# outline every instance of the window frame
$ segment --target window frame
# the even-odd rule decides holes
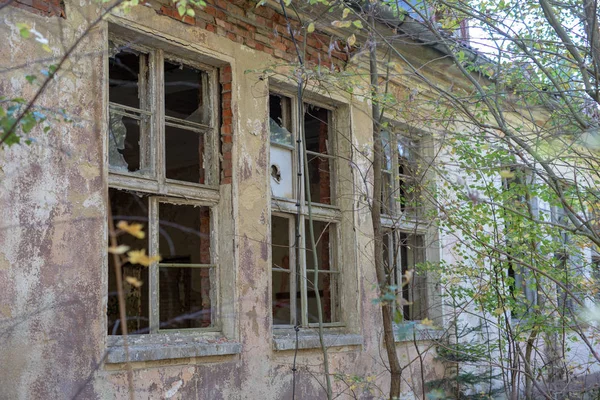
[[[407,174],[399,172],[401,155],[398,150],[398,146],[401,142],[400,137],[404,138],[409,141],[417,143],[412,151],[416,156],[417,160],[409,161],[415,169],[418,169],[418,158],[423,158],[423,135],[411,133],[406,133],[407,129],[402,129],[397,127],[392,123],[388,122],[388,126],[381,129],[382,151],[383,158],[382,166],[382,182],[381,215],[390,218],[402,218],[408,221],[419,221],[421,213],[413,211],[407,210],[407,206],[403,204],[399,199],[402,194],[401,191],[402,187],[401,180],[412,180],[414,183],[419,181],[419,173]],[[384,132],[388,133],[389,137],[388,143],[391,148],[389,155],[391,158],[391,170],[383,168],[388,163],[387,158],[383,134]],[[382,197],[384,193],[383,188],[384,184],[390,186],[389,196],[387,200]],[[391,185],[384,179],[383,175],[388,175],[391,181]],[[420,197],[420,192],[417,191],[416,196]],[[424,175],[422,179],[426,179]]]
[[[308,232],[305,228],[309,220],[308,205],[305,192],[304,157],[298,150],[296,139],[294,133],[299,131],[300,123],[296,112],[299,100],[295,92],[275,86],[268,89],[268,99],[272,95],[289,99],[290,117],[289,125],[291,129],[292,139],[292,146],[272,142],[269,134],[269,155],[272,147],[290,150],[292,154],[292,170],[290,176],[294,178],[292,186],[292,194],[290,198],[274,196],[270,189],[271,217],[288,218],[290,237],[290,270],[295,257],[295,226],[297,213],[298,218],[300,237],[300,277],[290,280],[290,301],[291,299],[292,282],[300,283],[300,301],[295,301],[294,305],[290,304],[290,319],[300,326],[311,328],[319,327],[318,323],[308,322],[308,292],[313,289],[308,288],[307,279],[311,279],[307,270],[307,250]],[[305,106],[315,106],[328,111],[328,139],[327,150],[329,154],[324,155],[307,150],[307,158],[314,156],[326,157],[329,161],[330,204],[311,202],[313,222],[324,222],[333,227],[334,233],[330,239],[330,263],[335,266],[337,278],[336,290],[339,299],[336,312],[332,311],[332,319],[334,313],[338,316],[336,322],[324,322],[323,326],[329,328],[338,328],[345,327],[341,290],[340,286],[342,273],[339,250],[342,241],[341,230],[342,214],[340,210],[338,191],[338,180],[339,166],[337,154],[339,153],[338,139],[336,133],[336,116],[337,108],[335,104],[328,104],[306,93],[301,100]],[[273,322],[273,332],[282,332],[294,328],[294,324],[277,324]],[[299,194],[296,179],[299,167],[303,169],[300,193]],[[272,272],[271,262],[270,285],[270,290],[273,291]],[[301,321],[294,321],[299,307]],[[273,319],[273,301],[270,301],[270,314]],[[297,206],[297,198],[305,199]],[[319,237],[314,237],[317,242]],[[270,118],[269,112],[266,118]]]
[[[136,41],[137,34],[129,33],[116,33],[109,32],[108,41],[117,44],[121,44],[135,51],[147,54],[148,60],[148,81],[145,89],[148,93],[148,105],[151,110],[143,112],[150,115],[149,130],[149,135],[143,138],[140,131],[140,156],[144,154],[150,165],[150,171],[148,175],[139,174],[112,169],[108,163],[109,181],[109,186],[122,185],[135,189],[172,196],[178,196],[200,200],[218,200],[218,196],[213,195],[219,190],[219,159],[218,155],[219,135],[219,129],[218,124],[220,115],[218,81],[218,68],[193,59],[193,52],[190,51],[190,57],[182,57],[174,52],[167,52],[158,45],[155,47]],[[204,153],[206,158],[203,164],[209,167],[204,168],[206,175],[206,183],[202,184],[177,180],[166,177],[166,154],[165,125],[173,122],[167,120],[175,118],[166,116],[164,105],[164,62],[169,60],[179,62],[187,66],[195,68],[207,74],[210,94],[209,99],[211,103],[210,124],[206,125],[187,121],[185,123],[197,131],[203,131],[204,137],[210,139],[204,141],[206,148]],[[107,99],[107,114],[110,118],[110,108],[133,108],[111,102]],[[107,94],[109,89],[107,80]],[[146,148],[142,149],[142,142]]]
[[[220,276],[222,272],[219,263],[219,205],[221,198],[219,182],[219,159],[218,155],[220,107],[218,67],[200,62],[195,51],[175,48],[173,52],[165,51],[166,44],[159,39],[118,26],[113,30],[110,23],[106,42],[108,54],[105,58],[105,104],[106,120],[110,121],[111,111],[122,109],[135,112],[142,111],[150,117],[144,134],[140,126],[140,170],[142,166],[142,156],[146,157],[150,167],[147,174],[112,169],[108,157],[110,146],[110,122],[105,129],[105,148],[107,172],[107,190],[112,189],[143,194],[148,197],[148,220],[146,226],[148,244],[147,253],[151,257],[159,254],[159,207],[161,203],[207,207],[210,215],[210,264],[184,264],[185,268],[211,268],[210,279],[211,326],[203,328],[160,329],[160,297],[159,284],[160,262],[154,262],[148,268],[148,308],[149,322],[148,333],[134,335],[144,343],[162,343],[163,336],[171,334],[219,336],[223,329],[221,310]],[[175,62],[200,70],[206,77],[210,120],[208,125],[178,119],[166,116],[164,85],[164,61]],[[143,103],[142,96],[146,96],[146,110],[140,110],[112,102],[108,99],[109,87],[108,61],[111,55],[110,42],[147,55],[148,78],[143,80],[143,89],[139,92],[141,108]],[[203,167],[205,175],[205,184],[167,178],[165,127],[168,123],[182,129],[187,128],[204,136],[204,154]],[[122,335],[108,335],[110,344],[119,344],[122,340]],[[183,57],[177,53],[185,52],[188,56]]]
[[[420,181],[429,182],[434,180],[428,174],[416,172],[410,175],[400,173],[400,154],[398,146],[403,138],[417,144],[411,149],[415,159],[411,163],[418,172],[419,161],[427,157],[423,144],[429,136],[424,132],[414,132],[407,126],[386,119],[385,126],[381,126],[381,135],[383,160],[382,164],[382,192],[379,199],[382,207],[381,216],[381,221],[383,232],[382,240],[386,240],[386,235],[397,253],[393,267],[394,276],[390,276],[390,285],[397,286],[397,297],[404,297],[402,286],[397,284],[397,279],[402,276],[403,261],[401,247],[410,245],[408,243],[402,244],[401,236],[421,238],[423,246],[421,250],[423,262],[428,262],[431,258],[428,244],[434,235],[427,223],[423,222],[422,212],[415,212],[420,208],[426,208],[419,189],[416,194],[421,200],[416,200],[420,206],[411,212],[398,198],[401,194],[401,182],[403,178],[412,180],[417,183]],[[434,295],[430,289],[432,275],[426,271],[422,277],[425,285],[423,318],[429,318],[435,313],[431,313],[431,304],[435,302]],[[404,320],[399,324],[395,324],[397,328],[404,325],[419,324],[422,319],[406,319],[404,307],[395,300],[393,308],[402,314]],[[388,164],[383,133],[388,132],[389,138],[387,143],[391,148],[389,155],[391,159],[391,171],[383,169]],[[383,197],[385,193],[383,185],[389,184],[383,178],[387,172],[391,181],[391,189],[387,200]],[[388,243],[388,267],[394,259]],[[410,305],[408,313],[413,312]]]

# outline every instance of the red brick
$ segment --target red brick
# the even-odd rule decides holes
[[[49,10],[49,5],[48,1],[40,0],[33,0],[32,5],[32,7],[43,12],[48,12]]]
[[[231,31],[232,29],[232,24],[223,20],[219,19],[217,19],[216,22],[217,26],[218,26],[222,27],[228,31]]]
[[[232,147],[232,143],[223,143],[221,147],[223,154],[227,154],[231,155]]]
[[[226,36],[227,36],[227,38],[233,41],[236,41],[236,35],[234,33],[230,32],[228,32]]]
[[[261,16],[256,16],[256,22],[259,27],[265,27],[271,29],[273,28],[273,23],[272,21]]]
[[[231,3],[229,3],[226,8],[228,12],[231,16],[232,15],[243,17],[245,14],[244,10],[242,8]]]
[[[233,115],[231,108],[223,108],[223,109],[222,113],[223,117],[232,117]]]
[[[221,131],[222,134],[225,135],[231,135],[232,133],[232,126],[230,124],[222,126]]]
[[[223,11],[219,9],[216,9],[216,13],[215,17],[219,19],[226,20],[227,18],[227,14]]]
[[[231,135],[222,134],[221,139],[223,143],[233,143],[233,136]]]
[[[262,6],[255,8],[254,12],[255,14],[266,18],[271,19],[275,13],[275,11],[268,7]]]
[[[227,82],[222,84],[222,92],[226,92],[231,91],[232,87],[231,82]]]
[[[286,51],[287,47],[284,43],[274,42],[273,42],[271,46],[272,48],[281,50],[282,51]]]
[[[211,16],[216,16],[217,11],[214,6],[208,5],[204,8],[204,11],[208,14],[213,15]]]
[[[214,33],[216,32],[216,28],[215,25],[210,24],[206,24],[206,30]]]

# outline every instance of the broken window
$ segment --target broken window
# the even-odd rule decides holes
[[[128,45],[111,41],[109,61],[109,93],[110,109],[109,132],[109,163],[111,172],[156,177],[163,176],[167,179],[198,184],[207,184],[207,164],[213,160],[211,142],[205,139],[212,134],[211,79],[208,72],[179,61],[165,59],[161,64],[149,63],[152,53],[138,50]],[[163,149],[156,147],[158,135],[164,135]]]
[[[319,312],[315,290],[315,272],[317,276],[316,284],[320,298],[323,323],[332,325],[341,323],[339,296],[340,273],[337,261],[337,229],[340,216],[336,207],[323,208],[336,204],[333,185],[334,149],[331,134],[332,112],[327,108],[305,103],[295,97],[272,93],[269,97],[269,108],[271,179],[272,202],[274,213],[271,218],[272,294],[273,325],[278,328],[300,325],[307,326],[318,323]],[[316,247],[312,248],[310,237],[310,223],[307,204],[309,192],[314,215],[312,222]],[[305,183],[303,146],[298,146],[297,139],[305,140],[309,185]],[[296,114],[300,103],[304,113],[301,118]],[[322,213],[327,213],[329,217],[323,218]],[[303,130],[304,136],[296,133]]]
[[[215,117],[211,101],[214,91],[215,69],[172,57],[159,49],[139,48],[114,37],[109,44],[109,109],[108,145],[109,157],[109,199],[114,227],[121,221],[143,224],[144,238],[139,239],[118,229],[117,244],[129,246],[130,251],[144,251],[152,262],[139,264],[127,253],[121,256],[128,331],[133,334],[154,333],[176,329],[196,329],[215,330],[217,314],[217,267],[214,261],[213,212],[218,201],[218,189],[213,186],[217,159],[214,153]],[[108,335],[121,334],[115,271],[112,254],[109,258]]]
[[[109,163],[112,170],[117,171],[145,174],[149,172],[150,165],[149,154],[143,151],[149,141],[150,125],[152,114],[147,96],[148,90],[148,54],[134,50],[126,46],[110,42],[109,49],[109,95],[110,107],[109,130]]]

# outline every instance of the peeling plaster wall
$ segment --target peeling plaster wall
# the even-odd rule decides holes
[[[32,146],[16,145],[0,153],[0,399],[60,399],[75,397],[89,399],[127,399],[127,375],[123,364],[102,364],[106,349],[106,214],[107,168],[103,145],[105,109],[103,56],[107,40],[107,24],[103,22],[96,27],[41,98],[40,105],[54,109],[63,107],[74,123],[55,122],[50,133],[34,132]],[[269,244],[270,198],[268,160],[267,81],[246,70],[261,70],[277,61],[270,55],[196,26],[189,26],[147,7],[140,7],[115,19],[126,25],[137,24],[149,33],[190,43],[190,50],[218,55],[231,64],[233,131],[231,184],[222,185],[221,190],[231,201],[234,225],[228,236],[232,254],[221,254],[221,264],[229,270],[235,294],[231,308],[232,331],[225,334],[241,343],[242,351],[239,355],[189,358],[132,364],[137,399],[273,399],[291,397],[293,351],[273,351],[270,311],[270,255]],[[330,348],[330,368],[333,373],[361,376],[377,375],[376,385],[385,391],[388,384],[382,363],[380,311],[372,301],[375,297],[370,218],[367,207],[354,207],[353,192],[365,182],[348,170],[350,179],[339,188],[347,195],[344,226],[349,227],[343,247],[350,284],[346,288],[345,318],[349,330],[364,337],[363,345]],[[53,56],[60,56],[99,12],[92,6],[70,0],[66,5],[67,19],[46,18],[11,7],[0,12],[0,55],[0,70],[22,65],[23,67],[0,74],[0,94],[32,97],[34,88],[26,83],[24,76],[45,67],[30,61],[49,57],[34,40],[21,40],[16,23],[25,21],[48,38]],[[323,398],[320,351],[302,349],[298,355],[297,391],[304,398]],[[347,104],[345,108],[351,143],[357,148],[370,147],[371,127],[368,103]],[[407,398],[412,398],[411,385],[418,391],[420,370],[407,368],[403,385]],[[433,360],[433,350],[425,354],[425,377],[440,375],[443,368]],[[413,343],[397,345],[403,363],[417,356]],[[366,174],[369,162],[356,155],[356,165]],[[347,386],[336,380],[334,391],[347,391]]]

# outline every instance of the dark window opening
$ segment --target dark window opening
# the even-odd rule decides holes
[[[315,106],[305,105],[306,111],[304,121],[305,136],[308,160],[308,170],[310,182],[310,193],[312,202],[326,204],[332,204],[331,199],[331,164],[332,160],[326,156],[330,154],[329,147],[331,144],[329,141],[329,111]]]
[[[305,224],[306,246],[306,251],[307,291],[308,304],[307,305],[308,318],[310,323],[318,322],[318,311],[315,292],[314,291],[314,274],[315,268],[318,269],[318,286],[321,299],[321,310],[323,318],[323,322],[335,322],[335,316],[337,305],[337,275],[336,266],[331,263],[332,257],[331,224],[321,221],[313,221],[314,233],[316,247],[314,250],[310,239],[310,224],[307,220]],[[317,265],[315,266],[314,254],[316,253]]]
[[[210,246],[210,209],[206,207],[165,203],[159,203],[159,251],[162,257],[159,274],[159,304],[160,325],[161,329],[205,328],[212,325],[212,298],[211,277],[212,269],[209,265],[211,261]]]
[[[128,333],[133,334],[148,333],[149,321],[148,272],[147,267],[141,265],[124,262],[125,257],[118,256],[123,260],[121,265]],[[130,224],[137,223],[142,224],[147,234],[148,199],[133,193],[109,188],[109,200],[115,228],[119,221],[124,221]],[[116,274],[113,254],[108,254],[108,293],[107,316],[107,334],[112,335],[121,335],[119,305],[117,293]],[[132,250],[148,250],[148,242],[146,238],[138,239],[128,233],[117,236],[118,245],[126,245]],[[142,285],[137,287],[126,280],[127,277],[133,278]]]
[[[171,179],[194,183],[205,184],[204,156],[205,145],[203,133],[174,126],[165,126],[165,160],[166,178]]]
[[[294,266],[290,266],[290,249],[289,226],[289,219],[281,217],[272,216],[271,220],[272,282],[272,306],[273,324],[278,325],[285,325],[294,323],[291,318],[292,301],[297,302],[296,294],[293,300],[291,297],[291,293],[295,294],[296,290],[291,290],[291,272]]]
[[[166,116],[197,123],[207,124],[210,122],[208,77],[206,73],[197,69],[179,63],[164,61],[164,79],[165,113]]]

